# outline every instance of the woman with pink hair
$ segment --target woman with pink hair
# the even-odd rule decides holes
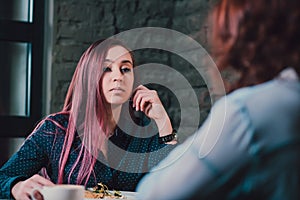
[[[91,188],[101,182],[111,189],[133,191],[141,177],[146,173],[173,148],[171,144],[176,144],[176,138],[169,118],[155,90],[150,90],[141,84],[134,89],[134,59],[129,49],[117,40],[109,39],[102,41],[98,41],[92,44],[81,57],[71,81],[62,111],[51,115],[42,120],[20,148],[0,170],[0,198],[30,199],[31,192],[36,188],[49,185],[68,183],[84,185]],[[154,120],[158,130],[153,134],[153,126],[148,126],[150,119]],[[42,176],[37,173],[43,171]],[[138,117],[134,114],[139,111]]]

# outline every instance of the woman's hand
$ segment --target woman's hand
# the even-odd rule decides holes
[[[41,176],[36,174],[24,181],[21,181],[15,184],[12,188],[11,193],[12,191],[12,196],[17,200],[29,200],[31,199],[31,195],[35,189],[40,188],[41,188],[44,186],[51,186],[56,185],[47,179]],[[42,199],[42,196],[38,193],[35,194],[36,199]]]
[[[160,137],[171,134],[173,130],[169,117],[158,96],[157,92],[154,90],[150,90],[141,84],[140,86],[138,86],[134,92],[133,101],[133,107],[134,107],[136,111],[140,111],[144,112],[147,116],[155,121],[158,127]],[[172,142],[169,144],[173,144]]]
[[[133,99],[133,107],[134,107],[136,111],[141,111],[145,113],[149,118],[156,120],[158,120],[166,116],[167,114],[160,100],[156,91],[154,90],[150,90],[144,86],[140,85],[135,89]]]

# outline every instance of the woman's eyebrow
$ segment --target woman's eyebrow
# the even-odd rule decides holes
[[[122,60],[121,63],[123,64],[128,63],[132,65],[133,65],[132,61],[128,60]],[[115,61],[110,59],[109,59],[105,59],[104,62],[110,62],[111,63]]]
[[[128,60],[122,60],[121,62],[122,64],[127,63],[131,64],[132,65],[133,65],[132,61]]]

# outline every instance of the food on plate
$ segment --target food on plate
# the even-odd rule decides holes
[[[104,198],[119,199],[123,199],[126,197],[120,193],[122,192],[116,190],[110,191],[106,185],[102,183],[98,183],[95,187],[91,188],[87,188],[87,190],[85,192],[85,198]]]
[[[104,198],[104,193],[98,193],[87,190],[85,190],[84,198],[85,197],[86,198],[93,199]]]

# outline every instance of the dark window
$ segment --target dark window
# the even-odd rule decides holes
[[[44,24],[44,14],[45,9],[43,0],[0,0],[1,7],[0,8],[0,78],[0,137],[22,137],[27,136],[34,126],[36,122],[40,120],[42,113],[42,92],[43,58]]]

